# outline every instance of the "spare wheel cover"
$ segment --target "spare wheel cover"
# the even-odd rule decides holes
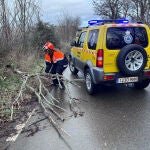
[[[141,73],[144,69],[146,65],[147,61],[147,54],[145,50],[142,46],[134,44],[129,44],[131,45],[128,45],[122,48],[119,53],[117,59],[117,64],[119,69],[123,74],[130,75],[137,75]]]

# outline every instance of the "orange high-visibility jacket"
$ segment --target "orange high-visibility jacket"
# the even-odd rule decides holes
[[[63,53],[59,50],[55,50],[53,56],[52,60],[53,58],[52,62],[51,59],[49,55],[50,54],[45,54],[45,60],[46,62],[50,62],[51,64],[51,62],[56,63],[59,61],[64,59],[64,53]]]

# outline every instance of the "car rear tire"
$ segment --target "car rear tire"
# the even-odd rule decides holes
[[[91,95],[92,95],[96,92],[95,89],[96,91],[96,86],[93,82],[93,80],[89,69],[88,68],[85,72],[85,84],[87,92]]]
[[[139,75],[144,69],[146,65],[147,61],[147,54],[143,47],[139,45],[133,44],[129,44],[131,45],[128,45],[122,48],[119,54],[118,53],[117,64],[120,71],[121,72],[126,75]]]
[[[144,80],[141,82],[134,83],[134,88],[139,89],[143,89],[149,86],[150,81],[148,80]]]
[[[79,71],[75,68],[73,59],[71,58],[70,57],[69,66],[70,70],[72,74],[76,75],[78,72]]]

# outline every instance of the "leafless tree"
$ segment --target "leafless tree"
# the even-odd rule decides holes
[[[149,18],[150,12],[150,0],[141,0],[143,1],[139,0],[131,0],[133,8],[132,9],[132,16],[131,14],[132,19],[138,21],[143,21],[141,22],[146,23],[150,25],[150,16]]]
[[[7,7],[6,0],[0,0],[0,32],[3,34],[0,34],[1,35],[0,38],[0,44],[1,50],[3,46],[3,50],[5,50],[5,51],[10,48],[10,44],[7,42],[10,41],[10,27],[9,23],[8,12]]]
[[[26,0],[15,0],[15,19],[14,17],[15,24],[17,28],[17,32],[20,40],[21,45],[20,45],[22,50],[23,49],[25,50],[27,46],[27,36],[32,27],[37,21],[39,18],[39,12],[38,1]]]
[[[76,16],[78,17],[73,17],[67,12],[62,11],[62,15],[61,13],[59,17],[58,15],[58,27],[56,29],[56,33],[60,42],[61,47],[62,51],[64,48],[64,52],[67,52],[68,49],[69,51],[70,47],[70,43],[75,36],[79,26],[80,26],[80,17]]]
[[[142,21],[142,22],[147,24],[150,25],[150,0],[116,0],[93,0],[93,6],[96,14],[102,17],[103,18],[115,19],[122,18],[129,18],[133,21]]]
[[[132,5],[131,0],[120,0],[121,6],[121,16],[125,18],[129,18],[127,17],[131,16],[132,12],[133,4]]]
[[[30,35],[30,30],[31,30],[33,25],[39,20],[39,0],[31,1],[33,0],[14,0],[11,2],[12,4],[10,8],[10,2],[7,0],[0,0],[0,52],[2,53],[7,50],[7,51],[12,49],[13,50],[19,50],[21,51],[27,49],[28,45],[28,38]]]
[[[113,19],[120,18],[121,16],[121,6],[122,8],[121,3],[119,0],[102,0],[104,1],[100,0],[93,0],[92,3],[93,1],[93,5],[95,12],[95,14],[101,16],[102,18],[106,18]]]
[[[80,24],[80,18],[78,17],[73,18],[73,17],[68,14],[67,12],[63,12],[58,18],[59,28],[59,30],[63,39],[63,40],[68,41],[72,40],[69,38],[72,38],[75,34]]]

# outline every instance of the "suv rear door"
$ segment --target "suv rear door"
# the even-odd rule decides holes
[[[147,32],[145,28],[141,26],[142,27],[134,26],[122,26],[116,27],[111,26],[113,27],[108,27],[107,30],[105,38],[104,49],[104,71],[105,73],[118,72],[117,62],[117,58],[118,54],[123,47],[130,44],[136,44],[140,45],[145,48],[148,46],[148,37]]]
[[[99,29],[90,29],[88,33],[87,42],[85,45],[84,49],[85,47],[85,49],[83,53],[83,57],[82,57],[85,63],[86,62],[89,60],[90,60],[90,62],[94,65],[92,66],[96,66],[96,58],[97,54],[96,56],[97,52],[96,54],[97,42],[99,33]]]

